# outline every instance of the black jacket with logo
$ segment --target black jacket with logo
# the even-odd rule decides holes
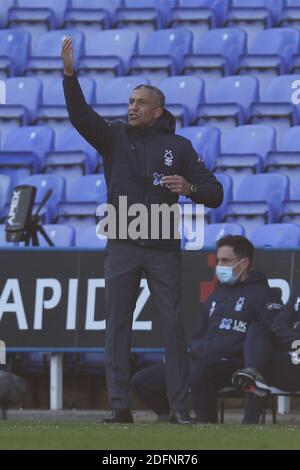
[[[294,341],[300,341],[300,291],[293,293],[288,302],[280,313],[276,318],[272,325],[272,329],[276,336],[276,350],[291,351],[296,348],[292,346]]]
[[[218,283],[214,292],[208,299],[204,306],[204,310],[199,315],[195,333],[190,343],[190,353],[193,358],[203,360],[209,363],[222,358],[227,359],[238,359],[243,360],[243,348],[248,327],[251,323],[259,321],[270,327],[275,318],[275,314],[283,307],[278,301],[278,297],[270,287],[264,274],[252,270],[247,280],[243,282],[239,281],[232,285]]]
[[[118,211],[119,196],[127,196],[128,206],[137,203],[142,203],[148,207],[152,204],[160,204],[165,203],[170,206],[178,201],[178,195],[173,193],[160,183],[162,176],[178,174],[183,176],[190,183],[194,183],[198,190],[190,196],[194,202],[216,209],[223,201],[223,189],[221,185],[198,157],[189,140],[175,134],[175,117],[166,110],[153,127],[145,129],[139,129],[131,127],[120,121],[109,123],[96,113],[86,102],[78,81],[75,75],[71,77],[65,75],[63,81],[65,97],[70,120],[73,125],[79,132],[103,157],[105,178],[107,183],[108,200]],[[165,249],[178,250],[180,246],[180,239],[163,240],[161,238],[157,240],[138,240],[139,243]]]

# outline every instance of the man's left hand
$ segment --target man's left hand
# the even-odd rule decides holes
[[[170,190],[171,192],[188,196],[191,194],[191,184],[188,182],[186,180],[183,176],[176,175],[172,175],[170,176],[166,176],[162,178],[162,180],[163,184],[167,186]]]

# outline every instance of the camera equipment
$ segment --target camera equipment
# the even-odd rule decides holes
[[[48,189],[41,201],[35,214],[32,214],[36,193],[36,188],[33,186],[25,185],[21,185],[14,188],[6,224],[6,241],[11,242],[17,242],[24,241],[26,246],[39,246],[38,233],[42,235],[47,242],[49,246],[55,246],[47,234],[40,222],[39,212],[44,206],[52,194],[52,189]]]

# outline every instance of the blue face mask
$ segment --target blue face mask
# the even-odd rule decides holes
[[[234,266],[219,266],[219,264],[216,268],[216,275],[220,283],[222,283],[232,285],[237,281],[244,269],[244,267],[237,275],[234,271],[235,267],[243,260],[239,260]]]

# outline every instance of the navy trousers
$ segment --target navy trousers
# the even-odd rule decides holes
[[[180,253],[161,250],[138,245],[124,241],[110,240],[106,249],[104,265],[105,271],[106,344],[106,376],[109,399],[113,409],[128,409],[131,404],[130,373],[130,355],[132,320],[137,299],[142,275],[144,273],[152,296],[154,301],[164,340],[166,363],[166,380],[168,397],[170,408],[175,411],[180,411],[186,408],[186,402],[188,390],[188,361],[181,317],[181,268]]]

